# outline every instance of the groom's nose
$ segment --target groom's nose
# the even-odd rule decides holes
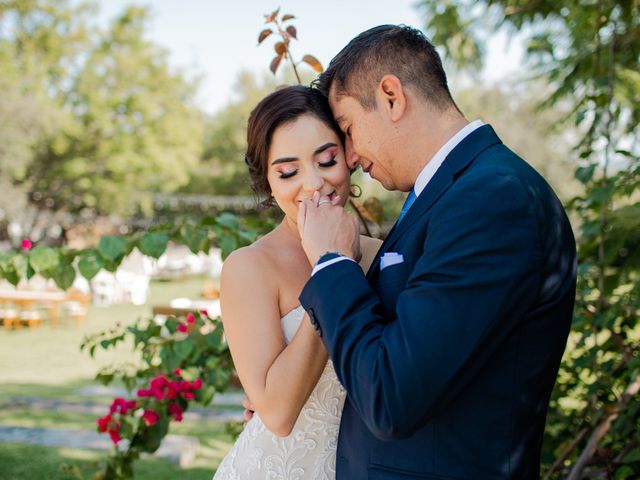
[[[353,142],[350,136],[346,136],[345,141],[345,155],[347,164],[349,169],[352,170],[356,168],[359,164],[360,158],[353,146]]]

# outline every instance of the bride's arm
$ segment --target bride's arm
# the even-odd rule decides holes
[[[238,375],[248,397],[267,428],[276,435],[285,436],[290,433],[304,404],[318,381],[328,358],[326,350],[307,318],[303,319],[292,341],[287,346],[281,328],[278,301],[278,291],[272,276],[272,268],[254,248],[248,247],[235,252],[225,260],[221,277],[221,308],[225,333]]]

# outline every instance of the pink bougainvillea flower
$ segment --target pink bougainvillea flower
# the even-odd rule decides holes
[[[187,400],[191,400],[195,399],[193,392],[189,391],[182,393],[183,398]]]
[[[31,250],[33,246],[33,244],[31,240],[27,238],[24,238],[21,243],[21,246],[22,250],[27,251]]]
[[[128,401],[123,398],[119,397],[115,398],[110,408],[110,413],[116,413],[118,412],[124,415],[130,410],[135,409],[137,404],[135,400]]]
[[[153,395],[150,389],[138,389],[137,392],[137,396],[141,398],[154,396]]]
[[[179,405],[175,403],[171,403],[168,407],[168,411],[175,421],[180,422],[183,420],[183,410]]]
[[[201,310],[200,309],[200,314],[205,317],[208,317],[208,311],[205,309]]]
[[[187,384],[190,382],[182,381],[177,381],[173,382],[170,382],[168,386],[167,398],[170,399],[175,399],[179,394],[185,390],[185,384]]]
[[[150,385],[151,389],[163,389],[168,385],[169,381],[165,376],[158,376],[151,380]]]
[[[178,331],[184,333],[185,333],[188,331],[188,327],[186,324],[180,323],[177,328]]]
[[[111,439],[114,444],[118,444],[121,439],[121,437],[118,430],[112,429],[111,428],[108,432]]]
[[[97,423],[99,432],[104,434],[107,430],[110,423],[113,417],[109,414],[105,416],[97,419]]]
[[[192,384],[193,389],[198,390],[200,390],[202,387],[202,380],[198,378]]]
[[[158,421],[160,417],[159,416],[155,411],[151,410],[145,410],[142,418],[147,426],[149,426],[149,427],[153,425]]]
[[[175,368],[173,372],[174,375],[178,377],[181,377],[182,373],[180,368]]]
[[[194,314],[190,312],[187,316],[186,319],[186,320],[188,324],[192,324],[195,323],[196,320]]]

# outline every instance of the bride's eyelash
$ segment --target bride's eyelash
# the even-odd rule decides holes
[[[279,176],[279,178],[284,179],[286,179],[294,176],[297,172],[297,170],[295,170],[293,171],[288,173],[282,172]]]
[[[322,167],[330,167],[336,164],[336,158],[337,154],[335,154],[331,156],[331,157],[328,161],[324,162],[320,162],[319,165]]]
[[[336,158],[338,154],[335,154],[331,156],[331,157],[328,161],[324,162],[319,162],[319,166],[325,168],[331,167],[337,164]],[[295,171],[285,173],[285,172],[280,173],[279,178],[284,179],[290,178],[296,175],[297,174],[297,170],[293,170]]]

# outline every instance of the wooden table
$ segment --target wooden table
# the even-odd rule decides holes
[[[7,289],[0,289],[0,303],[6,308],[10,304],[14,304],[16,307],[30,310],[39,305],[43,305],[48,308],[51,321],[52,328],[56,328],[58,321],[58,308],[60,304],[67,300],[66,294],[61,291],[47,291],[29,290]],[[16,328],[20,328],[20,320],[19,314],[15,324]],[[35,323],[31,323],[27,320],[28,325],[31,327],[35,326]]]

